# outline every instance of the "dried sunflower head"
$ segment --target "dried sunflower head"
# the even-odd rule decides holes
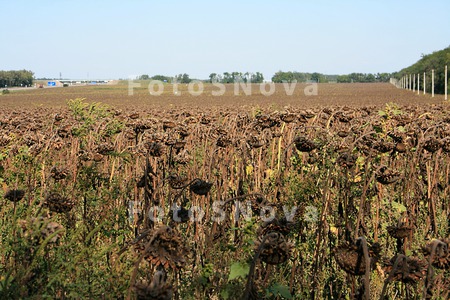
[[[270,221],[264,222],[261,226],[258,231],[258,234],[263,236],[271,232],[277,232],[282,234],[285,235],[289,234],[293,225],[293,223],[289,222],[284,217],[282,218],[275,218]]]
[[[394,183],[399,180],[401,176],[399,172],[391,169],[389,169],[385,166],[381,166],[377,171],[375,177],[378,182],[385,185]]]
[[[352,168],[355,164],[357,160],[357,157],[352,154],[351,152],[347,151],[345,152],[344,152],[337,158],[336,163],[341,166],[347,168]]]
[[[386,153],[392,151],[394,148],[395,150],[395,144],[391,142],[382,140],[381,140],[373,143],[372,147],[376,150],[382,153]]]
[[[413,227],[408,225],[403,225],[399,224],[401,225],[391,226],[387,226],[387,230],[390,236],[391,236],[398,239],[403,239],[409,236],[411,233],[413,229]]]
[[[16,189],[11,189],[13,190],[9,190],[4,194],[4,198],[7,199],[12,202],[17,202],[23,199],[25,192],[24,190]]]
[[[250,147],[250,148],[257,149],[263,147],[265,145],[265,141],[262,139],[256,136],[252,135],[247,141],[247,142]]]
[[[65,179],[68,175],[69,174],[69,170],[68,169],[63,167],[53,166],[50,171],[50,173],[51,177],[57,181]]]
[[[399,153],[405,153],[408,149],[407,150],[407,145],[404,143],[400,142],[395,145],[395,151]]]
[[[266,115],[262,115],[255,117],[257,118],[257,122],[256,125],[261,128],[271,128],[278,125],[279,123],[279,121],[275,119],[270,116]]]
[[[423,141],[423,148],[429,152],[433,153],[440,149],[441,147],[441,143],[437,138],[433,137],[429,137]]]
[[[431,253],[432,255],[432,264],[435,268],[450,270],[450,239],[441,239],[439,240],[435,240],[422,248],[422,251],[429,260]]]
[[[175,122],[171,121],[163,121],[163,130],[166,131],[167,129],[171,129],[176,127],[177,126]]]
[[[310,152],[315,149],[317,148],[317,144],[312,140],[304,136],[298,136],[294,139],[294,143],[297,149],[298,150],[302,152]]]
[[[136,246],[137,251],[143,253],[145,259],[156,267],[161,266],[166,269],[171,268],[175,270],[183,268],[186,263],[186,257],[187,251],[185,247],[185,243],[178,232],[170,227],[164,225],[154,229],[152,232],[139,242]]]
[[[158,142],[150,142],[152,143],[148,143],[145,145],[148,150],[150,156],[157,157],[159,157],[163,155],[164,154],[164,150],[165,148],[163,144]]]
[[[170,187],[174,189],[182,189],[186,184],[186,178],[176,174],[171,174],[167,177],[167,181],[168,181]]]
[[[134,125],[133,129],[136,134],[146,132],[144,131],[152,128],[151,124],[142,122],[136,122]]]
[[[220,135],[217,140],[216,143],[217,146],[223,148],[224,148],[232,144],[232,142],[229,138],[224,135]]]
[[[442,145],[442,150],[447,153],[450,153],[450,137],[447,137],[440,140],[441,147]]]
[[[402,143],[406,137],[406,134],[397,130],[392,130],[387,133],[388,136],[392,138],[394,142],[398,143]]]
[[[419,281],[426,276],[427,270],[427,263],[417,258],[411,257],[407,257],[401,254],[395,256],[385,263],[385,271],[391,274],[389,275],[390,281],[399,281],[405,283],[415,283]]]
[[[281,233],[277,232],[271,232],[263,236],[260,236],[255,242],[256,249],[260,251],[260,259],[268,264],[277,265],[286,262],[290,256],[290,252],[292,248],[292,246],[285,238]]]
[[[337,263],[346,273],[359,276],[364,275],[366,270],[366,265],[362,245],[359,240],[355,243],[345,243],[336,247],[334,250],[334,256]],[[380,258],[380,254],[381,248],[378,243],[375,243],[369,247],[370,267],[372,271]]]
[[[73,207],[74,206],[74,202],[70,199],[66,197],[64,197],[57,193],[52,193],[47,196],[45,200],[45,204],[49,209],[50,211],[60,213],[66,213],[70,211]]]
[[[197,179],[193,181],[190,186],[190,190],[194,193],[198,195],[207,195],[210,190],[213,184],[206,181],[199,179]]]
[[[296,115],[292,113],[284,113],[286,114],[282,114],[280,117],[281,120],[286,123],[290,123],[294,121],[296,117]]]

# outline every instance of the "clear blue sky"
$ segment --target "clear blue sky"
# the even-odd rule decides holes
[[[207,78],[211,72],[222,73],[226,71],[262,72],[268,80],[277,70],[339,74],[357,72],[372,73],[397,71],[417,61],[423,53],[427,54],[450,46],[450,0],[415,1],[357,0],[331,0],[297,1],[290,0],[268,1],[199,1],[145,1],[141,0],[101,1],[0,0],[0,70],[19,69],[29,69],[35,72],[36,77],[59,77],[60,71],[65,78],[86,78],[88,73],[91,79],[126,78],[131,75],[150,74],[173,75],[186,72],[195,78]]]

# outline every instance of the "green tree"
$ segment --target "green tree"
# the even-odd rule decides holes
[[[157,80],[170,83],[171,81],[172,83],[172,78],[167,76],[161,75],[155,75],[150,78],[153,80]]]
[[[411,74],[418,74],[422,77],[424,72],[427,74],[426,88],[429,92],[431,89],[431,71],[435,69],[435,93],[444,93],[445,85],[445,78],[444,69],[445,65],[450,65],[450,47],[445,48],[445,49],[428,54],[422,54],[421,59],[414,64],[408,67],[401,70],[395,74],[396,79],[400,79],[404,76],[408,76]]]
[[[319,83],[324,83],[328,82],[327,76],[320,73],[315,72],[313,73],[312,73],[310,77],[312,81]]]
[[[374,76],[376,76],[376,81],[379,82],[389,82],[389,81],[392,76],[392,74],[388,73],[378,73]]]
[[[242,73],[240,72],[238,72],[234,71],[236,72],[232,72],[231,77],[232,75],[232,82],[235,83],[233,82],[238,82],[242,81]]]
[[[31,86],[33,82],[34,78],[34,73],[31,71],[26,70],[22,70],[14,71],[16,70],[13,70],[9,71],[0,71],[0,87],[4,87],[6,86],[10,87],[19,86]]]
[[[209,82],[211,83],[218,82],[218,75],[215,73],[211,73],[209,76],[209,80],[210,78]]]
[[[375,82],[376,80],[376,79],[375,75],[371,74],[366,74],[365,78],[365,82]]]
[[[293,82],[295,80],[294,75],[292,72],[287,72],[279,71],[272,77],[272,81],[276,83],[288,82],[289,83]]]
[[[228,72],[224,72],[223,75],[223,83],[228,83],[230,76]]]
[[[190,83],[192,80],[190,79],[188,74],[184,73],[181,78],[181,83],[186,84]]]
[[[350,83],[351,81],[350,76],[348,75],[339,75],[337,78],[337,82],[340,83]]]
[[[264,77],[262,73],[258,72],[255,72],[257,73],[251,75],[251,82],[254,83],[262,83],[264,81]]]

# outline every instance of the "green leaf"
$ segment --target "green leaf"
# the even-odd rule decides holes
[[[228,280],[233,280],[239,277],[245,278],[248,275],[249,271],[250,268],[248,264],[243,263],[239,262],[236,262],[232,264],[230,268],[230,272]]]
[[[404,113],[402,111],[398,109],[394,109],[392,112],[394,116],[400,115]]]
[[[289,287],[275,283],[270,289],[273,293],[275,295],[279,295],[286,299],[293,299],[293,298],[290,292]]]
[[[392,204],[392,206],[397,212],[402,213],[407,211],[407,209],[403,204],[393,201]]]
[[[387,117],[387,113],[384,111],[380,110],[379,112],[378,110],[378,115],[381,117]]]
[[[220,295],[224,300],[228,300],[229,298],[229,294],[228,290],[224,289],[226,290],[222,290],[220,293]]]

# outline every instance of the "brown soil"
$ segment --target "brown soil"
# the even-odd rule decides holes
[[[212,92],[218,92],[219,88],[210,84],[204,84],[204,92],[199,96],[194,96],[189,93],[187,85],[178,85],[178,96],[174,93],[172,85],[165,85],[163,94],[159,96],[150,95],[148,88],[148,83],[141,83],[141,87],[133,89],[133,95],[128,95],[128,82],[122,82],[116,85],[86,86],[59,88],[50,88],[15,91],[5,95],[0,95],[0,106],[6,108],[22,108],[61,107],[65,106],[68,99],[85,98],[89,101],[106,103],[121,109],[152,108],[164,109],[183,108],[195,108],[199,109],[219,107],[224,108],[245,109],[257,107],[275,109],[281,109],[286,106],[298,108],[304,108],[330,106],[351,106],[355,107],[368,106],[383,106],[387,103],[392,102],[403,105],[441,104],[444,100],[443,95],[436,95],[435,99],[428,95],[419,94],[415,92],[399,89],[387,83],[359,84],[318,84],[317,95],[313,96],[305,96],[305,89],[311,89],[312,85],[302,84],[297,84],[292,95],[287,95],[283,84],[275,84],[275,94],[268,96],[261,94],[259,85],[252,85],[252,95],[246,96],[242,88],[239,88],[238,95],[235,95],[235,86],[231,84],[225,86],[225,94],[221,96],[214,96]],[[265,89],[269,90],[268,84]]]

